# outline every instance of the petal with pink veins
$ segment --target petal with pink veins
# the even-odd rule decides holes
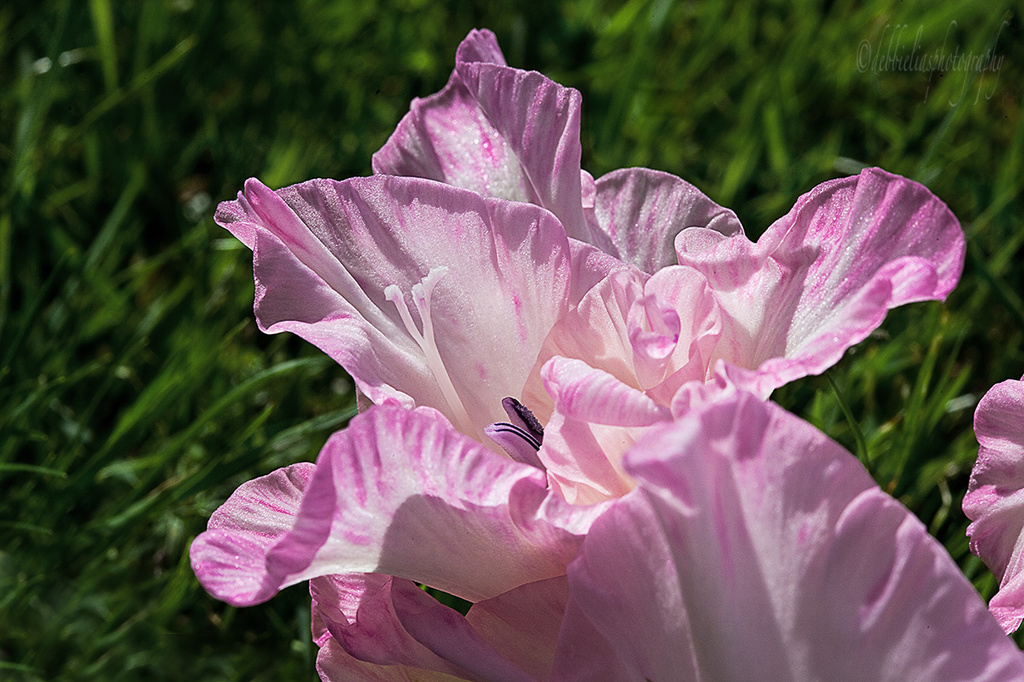
[[[634,484],[631,477],[622,470],[621,459],[647,427],[670,418],[670,409],[658,404],[641,391],[621,382],[609,373],[591,367],[581,360],[556,357],[546,363],[542,372],[545,387],[554,400],[554,410],[546,426],[543,444],[538,453],[554,489],[569,502],[578,505],[588,505],[619,497],[631,490]]]
[[[293,490],[281,496],[278,472],[246,484],[221,507],[209,529],[192,543],[192,566],[201,583],[216,597],[237,606],[263,602],[284,587],[325,574],[380,573],[419,582],[474,602],[492,597],[525,583],[561,575],[590,524],[604,507],[574,507],[550,492],[542,470],[508,460],[452,429],[445,418],[434,410],[379,406],[354,418],[346,430],[336,433],[325,446],[298,502]],[[253,531],[246,526],[256,499],[277,514],[273,525]],[[287,528],[279,519],[290,514],[294,518]]]
[[[344,181],[314,180],[273,192],[251,179],[237,201],[220,204],[216,220],[253,249],[257,291],[256,316],[263,331],[291,331],[315,344],[339,362],[352,375],[360,391],[376,404],[394,400],[406,406],[426,405],[440,410],[463,432],[481,439],[483,427],[500,418],[502,397],[519,395],[548,330],[566,309],[571,271],[568,242],[561,226],[548,212],[531,205],[483,198],[471,192],[420,179],[377,176]]]
[[[998,384],[988,391],[977,407],[974,427],[980,450],[963,503],[964,513],[973,521],[967,530],[972,551],[983,559],[999,581],[999,590],[989,603],[990,610],[1007,633],[1017,630],[1024,619],[1024,425],[1024,381],[1010,380]]]
[[[959,224],[948,208],[922,185],[878,169],[867,169],[857,176],[826,182],[800,198],[790,212],[770,227],[755,245],[741,235],[728,237],[711,230],[685,230],[675,239],[679,261],[704,273],[724,312],[726,325],[714,359],[722,358],[733,381],[765,397],[773,389],[801,376],[820,373],[838,360],[846,349],[862,340],[881,323],[888,309],[910,302],[945,298],[957,282],[964,263],[965,243]]]
[[[355,680],[362,682],[457,682],[467,679],[461,676],[402,665],[384,665],[369,663],[362,661],[346,652],[340,643],[330,637],[324,644],[317,654],[316,667],[318,675],[323,682],[351,682]]]
[[[580,92],[560,85],[538,73],[507,67],[493,33],[486,30],[472,30],[457,50],[455,71],[442,91],[424,99],[417,99],[389,140],[373,157],[374,173],[429,178],[475,191],[481,195],[533,203],[552,211],[564,225],[568,236],[605,248],[607,240],[602,233],[592,234],[583,214],[581,178],[580,111]]]
[[[676,234],[690,227],[708,228],[725,236],[742,235],[742,226],[733,211],[719,206],[691,184],[671,174],[645,168],[631,168],[612,171],[597,180],[594,189],[593,208],[588,217],[598,230],[608,235],[615,248],[612,253],[620,259],[635,265],[645,272],[653,274],[660,269],[678,263],[673,245]]]
[[[395,608],[399,618],[407,631],[436,654],[467,672],[467,678],[490,682],[535,682],[535,678],[496,651],[463,615],[453,609],[443,605],[421,590],[405,584],[394,592]]]
[[[951,558],[909,511],[879,489],[856,459],[807,423],[751,394],[733,392],[729,398],[696,406],[681,419],[651,430],[625,458],[625,467],[638,486],[595,522],[567,574],[571,591],[552,680],[581,680],[604,664],[623,667],[620,679],[792,680],[796,679],[891,680],[1024,680],[1024,657],[999,627]]]

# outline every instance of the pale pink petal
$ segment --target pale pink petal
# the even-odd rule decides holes
[[[633,488],[633,481],[621,468],[621,457],[635,442],[644,427],[635,428],[602,425],[587,421],[569,418],[556,410],[545,427],[545,440],[538,455],[546,469],[551,487],[562,498],[574,505],[592,505],[620,497]]]
[[[555,356],[542,369],[544,385],[554,401],[554,410],[545,428],[544,441],[538,455],[548,474],[550,482],[560,495],[573,504],[587,505],[622,496],[634,487],[631,477],[622,470],[621,458],[648,426],[671,418],[669,409],[656,403],[641,391],[624,384],[608,373],[591,367],[582,361]]]
[[[218,598],[238,606],[265,601],[283,587],[325,574],[382,573],[420,582],[471,601],[489,598],[525,583],[560,575],[600,508],[573,507],[549,492],[543,471],[531,466],[515,463],[453,430],[440,414],[427,408],[375,407],[353,419],[347,430],[334,434],[321,453],[290,528],[275,523],[272,531],[250,532],[244,518],[209,529],[193,542],[193,567],[201,582]],[[253,505],[233,496],[218,513],[220,519],[236,519]]]
[[[742,234],[742,226],[733,212],[716,204],[694,186],[671,174],[644,168],[614,170],[596,181],[591,220],[599,230],[608,235],[615,248],[612,253],[622,260],[633,264],[649,274],[677,262],[674,243],[675,236],[683,230],[692,227],[708,228],[727,236]]]
[[[428,178],[466,188],[487,196],[533,203],[551,210],[564,225],[569,236],[603,247],[608,243],[602,232],[592,233],[583,216],[580,159],[580,93],[560,85],[540,74],[507,67],[492,32],[472,31],[456,53],[456,69],[442,91],[425,99],[417,99],[383,148],[373,158],[374,172]]]
[[[946,206],[921,185],[878,169],[867,169],[858,176],[826,182],[802,197],[788,214],[772,225],[755,245],[739,234],[729,238],[710,230],[685,230],[675,239],[679,263],[695,267],[707,277],[727,318],[716,356],[726,360],[731,379],[763,395],[797,377],[819,373],[836,362],[847,348],[862,340],[881,323],[888,309],[908,302],[944,298],[957,282],[964,262],[964,238],[958,222]]]
[[[963,503],[964,512],[973,522],[967,530],[972,551],[983,559],[999,581],[1000,590],[990,603],[990,608],[1007,633],[1015,631],[1024,619],[1024,381],[1008,380],[994,386],[981,400],[975,414],[975,434],[980,445],[979,453]]]
[[[243,483],[221,507],[213,513],[208,523],[208,530],[195,539],[190,548],[190,560],[197,577],[207,590],[216,596],[249,593],[259,589],[264,568],[263,557],[273,546],[277,540],[291,529],[306,489],[315,469],[314,464],[303,462],[280,469],[268,475]]]
[[[558,577],[524,585],[490,599],[474,604],[465,618],[476,631],[507,659],[514,662],[537,679],[548,679],[552,668],[559,631],[569,595],[566,577]]]
[[[574,239],[569,239],[571,271],[571,279],[568,302],[569,309],[575,307],[593,287],[603,280],[614,270],[622,268],[624,264],[617,259],[603,251],[587,243]]]
[[[432,179],[474,191],[480,194],[518,201],[528,201],[532,199],[528,180],[513,148],[489,119],[454,71],[443,91],[422,99],[417,98],[388,141],[373,157],[374,173]],[[492,32],[473,30],[461,44],[456,58],[495,63],[504,67],[505,62]]]
[[[908,510],[880,491],[856,459],[807,423],[750,394],[732,394],[730,398],[696,406],[681,420],[651,430],[626,457],[625,466],[639,486],[595,522],[568,574],[572,597],[563,625],[553,680],[594,679],[580,666],[598,667],[602,662],[625,667],[622,679],[813,680],[1024,680],[1024,658],[1013,642],[1007,639],[950,557]]]
[[[550,358],[559,356],[584,360],[590,366],[608,373],[624,384],[644,391],[657,402],[667,406],[680,386],[688,381],[704,381],[708,375],[708,366],[722,330],[722,321],[717,302],[704,277],[694,269],[677,266],[665,267],[651,277],[632,266],[619,266],[598,283],[565,315],[553,326],[540,351],[535,368],[541,368]],[[530,374],[522,398],[543,421],[550,416],[553,404],[542,384],[539,371]]]
[[[441,410],[462,431],[480,439],[483,427],[501,418],[501,398],[519,394],[547,331],[566,309],[570,274],[569,247],[563,229],[549,213],[534,206],[483,198],[470,192],[419,179],[378,176],[345,181],[315,180],[273,192],[251,179],[237,201],[220,204],[216,219],[254,249],[254,267],[257,284],[256,314],[261,328],[269,332],[291,331],[311,341],[341,363],[353,377],[360,391],[376,404],[394,400],[408,406],[425,405]]]
[[[640,388],[632,360],[632,352],[627,321],[630,306],[643,296],[643,287],[649,277],[635,268],[619,265],[592,287],[567,314],[555,323],[544,341],[523,393],[523,401],[543,422],[548,420],[553,410],[553,402],[542,381],[540,369],[555,356],[581,359],[613,376],[625,384]]]
[[[570,418],[615,426],[646,426],[669,419],[670,410],[656,403],[643,392],[623,383],[607,372],[592,367],[582,360],[556,356],[546,363],[541,373],[546,388],[554,401],[555,409]]]
[[[671,399],[683,384],[693,381],[703,381],[710,376],[710,364],[722,334],[723,318],[714,293],[703,276],[688,267],[670,266],[657,271],[644,286],[644,298],[634,303],[630,313],[640,319],[629,326],[638,379],[650,395],[661,404],[671,404]],[[667,319],[671,314],[678,318],[678,337],[669,355],[662,359],[644,348],[643,341],[656,336],[655,329],[665,329],[665,323],[659,324],[658,318]],[[646,328],[652,332],[641,333]]]
[[[591,230],[584,217],[582,206],[580,124],[581,97],[578,91],[564,87],[536,72],[529,72],[485,62],[461,61],[457,59],[456,70],[459,77],[484,114],[500,133],[508,148],[519,160],[523,175],[523,190],[528,200],[552,211],[563,224],[569,236],[595,245],[607,251],[605,235]]]

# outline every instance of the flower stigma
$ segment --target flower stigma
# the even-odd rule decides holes
[[[514,460],[545,469],[537,454],[542,444],[544,431],[543,427],[530,410],[515,398],[507,397],[502,400],[502,406],[509,418],[509,422],[496,422],[484,428],[486,435],[501,447]]]

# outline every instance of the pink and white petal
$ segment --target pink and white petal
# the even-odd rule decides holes
[[[533,203],[551,210],[564,224],[569,235],[603,248],[610,244],[601,232],[593,235],[583,216],[580,159],[580,94],[575,90],[563,87],[540,74],[507,67],[493,32],[472,31],[456,53],[456,68],[443,91],[424,99],[417,99],[387,143],[373,157],[374,173],[428,178],[466,188],[486,196]]]
[[[490,63],[505,66],[506,62],[493,32],[487,29],[472,29],[464,40],[460,43],[456,53],[456,63],[469,62],[477,62]]]
[[[399,665],[382,665],[364,662],[347,653],[341,644],[330,637],[321,647],[317,655],[316,668],[320,679],[327,682],[457,682],[466,678],[449,674]]]
[[[331,638],[351,656],[363,662],[445,673],[459,679],[500,679],[521,680],[547,678],[569,589],[564,576],[526,585],[476,604],[467,618],[440,604],[409,581],[376,574],[344,576],[323,576],[310,581],[314,621],[323,623],[323,635],[316,640],[321,647]]]
[[[406,630],[396,614],[394,602],[394,592],[403,587],[421,592],[414,583],[380,574],[347,574],[316,577],[310,581],[310,590],[313,602],[313,622],[322,625],[314,639],[322,647],[328,638],[333,638],[348,654],[361,661],[381,665],[402,665],[418,670],[429,670],[449,674],[461,679],[468,677],[465,671],[435,654]]]
[[[755,245],[739,235],[727,238],[708,230],[685,230],[675,239],[679,263],[697,268],[708,278],[728,319],[717,356],[729,362],[732,379],[763,395],[797,377],[819,373],[836,362],[847,348],[862,340],[881,323],[888,309],[910,302],[944,298],[956,284],[962,269],[965,245],[960,225],[948,208],[922,185],[878,169],[867,169],[858,176],[826,182],[800,198],[790,212],[770,227]]]
[[[454,70],[444,89],[426,98],[415,98],[410,108],[384,146],[373,155],[372,164],[374,174],[396,175],[432,179],[476,191],[482,194],[516,200],[525,200],[525,194],[515,191],[516,182],[509,182],[509,178],[517,178],[521,174],[514,156],[508,154],[500,137],[461,82]],[[473,30],[461,43],[456,56],[468,60],[506,64],[493,32]],[[483,150],[494,152],[487,155]]]
[[[676,390],[687,381],[702,381],[708,376],[708,364],[721,334],[722,322],[717,303],[705,277],[693,269],[679,266],[665,267],[651,277],[633,266],[618,266],[583,296],[578,305],[554,324],[541,349],[536,367],[540,368],[554,356],[582,359],[590,366],[608,373],[624,384],[644,391],[662,405],[669,405]],[[545,421],[553,410],[553,403],[541,380],[540,372],[533,371],[528,380],[522,399]]]
[[[856,460],[810,425],[755,396],[743,393],[695,407],[683,418],[649,432],[626,457],[625,466],[639,486],[595,522],[568,574],[572,599],[563,626],[553,679],[581,679],[572,665],[581,657],[591,657],[591,664],[610,659],[627,668],[627,679],[699,679],[1004,680],[1024,677],[1024,656],[1004,635],[950,557],[907,509],[880,491]],[[595,641],[595,632],[603,639],[586,652],[571,644],[578,635]]]
[[[656,403],[641,391],[622,383],[606,372],[591,367],[581,360],[556,357],[544,366],[542,373],[546,389],[554,401],[554,410],[545,429],[544,441],[538,453],[552,485],[564,499],[575,505],[589,505],[620,497],[633,488],[632,478],[622,470],[621,458],[647,427],[670,418],[670,410]]]
[[[415,98],[410,109],[384,146],[373,155],[372,165],[374,173],[432,179],[476,192],[482,195],[517,201],[535,201],[537,197],[513,148],[490,120],[457,74],[453,72],[444,89],[424,99]],[[490,41],[494,51],[499,49],[490,31],[475,31],[463,44],[473,40],[477,43]],[[473,56],[485,59],[501,58],[500,53],[487,55],[491,48],[485,45],[483,52]],[[460,48],[460,56],[466,53]]]
[[[568,585],[565,576],[553,578],[524,585],[490,599],[474,604],[465,618],[483,638],[497,651],[537,679],[546,680],[551,673],[559,631],[569,595]]]
[[[208,523],[208,530],[195,539],[190,548],[190,560],[199,582],[212,594],[221,599],[225,595],[243,594],[259,589],[263,565],[262,557],[268,552],[277,540],[291,529],[306,489],[315,469],[312,463],[303,462],[279,469],[265,476],[243,483],[211,517]]]
[[[555,404],[555,410],[572,419],[589,421],[598,424],[633,427],[650,425],[670,419],[670,409],[656,403],[643,392],[622,382],[607,372],[592,367],[582,360],[557,356],[546,363],[541,372],[545,387]]]
[[[503,150],[519,160],[521,171],[519,191],[525,194],[526,200],[544,207],[554,213],[563,224],[569,236],[593,244],[605,251],[610,244],[603,233],[593,232],[585,221],[582,207],[580,123],[581,96],[578,91],[560,85],[537,72],[528,72],[496,64],[476,61],[457,61],[456,73],[488,121],[492,123],[505,145]],[[491,145],[478,145],[477,154],[492,154]]]
[[[263,602],[283,587],[325,574],[381,573],[414,580],[471,601],[489,598],[525,583],[561,575],[600,508],[578,508],[554,497],[547,489],[544,473],[535,467],[515,463],[455,431],[441,414],[427,408],[411,410],[383,405],[355,417],[347,429],[333,435],[321,453],[290,528],[275,527],[275,534],[249,532],[242,522],[231,528],[212,528],[195,539],[192,552],[196,574],[213,595],[238,606]],[[234,518],[238,504],[229,499],[222,516]]]
[[[678,337],[670,355],[663,362],[646,356],[634,341],[634,361],[642,385],[650,396],[663,405],[670,405],[675,394],[683,384],[690,382],[703,382],[710,377],[711,360],[722,335],[723,317],[713,291],[704,277],[693,269],[680,266],[668,266],[656,272],[645,285],[643,305],[648,321],[644,327],[654,327],[652,308],[664,316],[668,310],[674,312],[678,320]]]
[[[575,308],[589,291],[609,275],[612,271],[625,267],[624,263],[594,246],[585,242],[569,238],[571,271],[572,274],[568,300],[568,309]]]
[[[217,212],[217,221],[254,248],[258,323],[267,332],[292,331],[318,345],[348,369],[361,392],[377,405],[392,399],[408,406],[425,405],[441,410],[465,433],[480,438],[483,427],[501,418],[501,398],[519,394],[547,331],[566,309],[571,267],[568,244],[562,227],[549,213],[534,206],[482,198],[474,193],[420,179],[379,176],[344,181],[314,180],[273,192],[251,179],[237,202],[223,202]]]
[[[1024,425],[1024,381],[1008,380],[994,386],[981,400],[975,414],[975,433],[980,445],[979,453],[963,503],[964,512],[972,522],[967,531],[972,551],[982,558],[1000,582],[1000,590],[990,603],[990,608],[1007,633],[1015,631],[1024,619]]]
[[[608,235],[615,248],[613,254],[651,274],[664,267],[678,263],[673,243],[676,236],[682,230],[692,227],[706,228],[728,236],[743,234],[742,226],[733,212],[716,204],[693,185],[671,174],[644,168],[630,168],[612,171],[597,180],[591,220],[601,232]]]
[[[621,497],[632,489],[634,482],[621,468],[621,457],[635,442],[644,427],[636,428],[602,425],[567,417],[556,410],[545,427],[544,443],[537,454],[546,470],[551,488],[563,499],[574,505],[594,505]]]
[[[631,304],[643,296],[643,287],[649,276],[634,267],[621,265],[612,270],[580,299],[577,305],[553,325],[540,350],[534,370],[529,377],[523,398],[525,402],[543,422],[547,420],[553,408],[552,399],[543,384],[540,370],[554,357],[577,358],[612,375],[621,382],[639,388],[633,361],[628,324],[628,314]]]

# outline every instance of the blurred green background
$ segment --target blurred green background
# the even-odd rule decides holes
[[[680,175],[737,212],[754,237],[817,183],[873,164],[924,182],[954,210],[968,234],[968,263],[961,284],[946,303],[916,304],[891,313],[882,329],[850,352],[828,376],[809,378],[779,391],[774,398],[812,421],[861,457],[883,487],[908,504],[946,546],[986,597],[995,589],[991,575],[967,550],[960,504],[976,450],[970,423],[976,402],[992,383],[1024,374],[1022,272],[1024,157],[1022,4],[956,1],[752,3],[576,0],[548,4],[355,0],[284,2],[161,0],[8,0],[0,15],[0,680],[244,680],[315,679],[306,590],[297,585],[263,606],[239,610],[210,599],[192,577],[186,550],[211,513],[240,482],[293,461],[313,459],[327,436],[354,414],[352,387],[339,368],[295,337],[260,335],[252,318],[251,254],[211,221],[212,211],[254,175],[275,187],[318,176],[368,175],[371,160],[415,97],[434,93],[447,81],[457,44],[473,26],[494,29],[511,65],[534,69],[583,92],[583,163],[595,176],[622,166],[648,166]],[[946,59],[936,71],[919,59],[927,55]]]

